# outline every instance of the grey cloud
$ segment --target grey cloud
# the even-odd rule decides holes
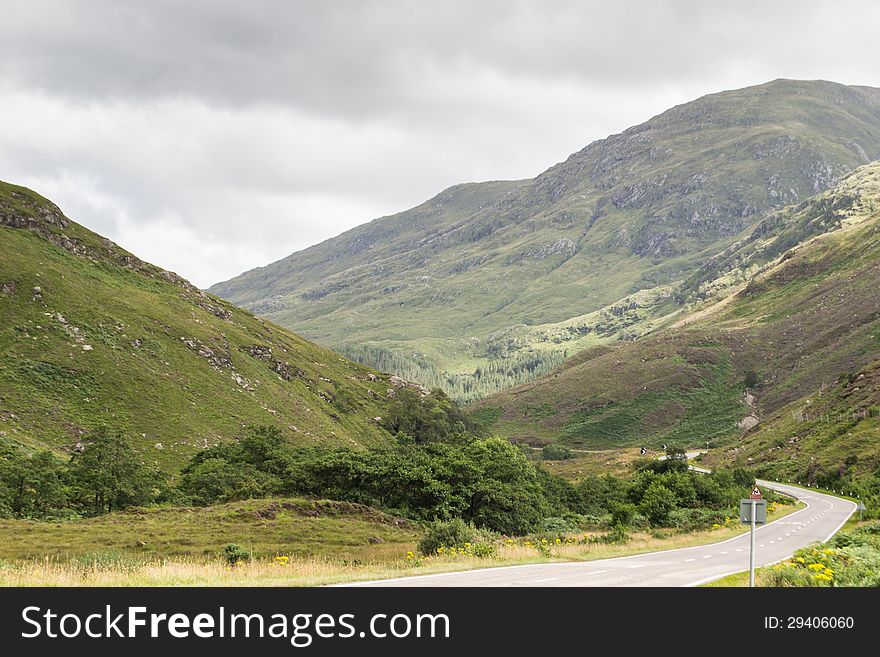
[[[141,255],[205,285],[282,256],[372,218],[414,205],[449,185],[468,180],[532,176],[591,141],[644,120],[670,106],[707,93],[784,77],[817,78],[880,86],[874,50],[880,7],[872,2],[697,2],[692,0],[601,2],[454,0],[440,2],[334,0],[245,2],[158,0],[128,4],[109,0],[4,0],[0,36],[0,178],[30,185],[53,197],[73,217]]]

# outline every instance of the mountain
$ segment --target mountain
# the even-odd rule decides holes
[[[573,357],[551,375],[477,402],[477,416],[494,430],[535,445],[556,441],[583,448],[647,445],[695,446],[707,441],[714,447],[710,461],[761,467],[766,476],[793,476],[813,483],[848,470],[874,472],[880,465],[880,161],[856,169],[831,189],[807,201],[768,215],[750,234],[705,264],[689,281],[690,300],[679,319],[636,341],[592,348]]]
[[[105,239],[66,218],[56,206],[28,189],[0,182],[0,443],[68,452],[76,448],[86,431],[100,423],[127,430],[148,461],[170,468],[181,464],[198,449],[235,435],[247,424],[273,424],[295,442],[364,445],[383,443],[390,437],[372,418],[382,415],[390,382],[384,377],[201,291],[174,274],[144,262]]]
[[[671,109],[642,124],[593,143],[531,180],[466,184],[452,187],[416,208],[362,225],[330,240],[212,287],[209,291],[364,362],[446,390],[459,399],[471,400],[532,379],[560,364],[564,357],[589,347],[644,335],[680,309],[678,288],[707,261],[750,233],[771,211],[811,197],[854,168],[880,157],[880,94],[878,90],[819,81],[779,80],[759,86],[710,95]]]

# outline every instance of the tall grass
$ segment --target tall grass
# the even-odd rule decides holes
[[[573,534],[557,545],[552,539],[547,547],[539,547],[540,539],[502,539],[494,556],[481,558],[471,554],[414,556],[414,546],[380,545],[370,560],[347,559],[336,556],[289,556],[285,559],[259,558],[230,566],[220,557],[198,557],[192,556],[165,558],[132,556],[116,552],[98,553],[66,559],[48,557],[14,562],[0,560],[0,586],[20,587],[35,586],[90,586],[310,586],[466,570],[496,566],[559,561],[587,561],[699,545],[727,539],[744,531],[736,526],[688,533],[665,530],[633,533],[623,545],[589,541],[602,535],[598,532]],[[794,506],[785,506],[775,513],[776,518],[794,510]]]

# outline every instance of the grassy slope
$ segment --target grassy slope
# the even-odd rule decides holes
[[[850,455],[859,458],[857,468],[870,471],[880,465],[878,446],[880,383],[880,163],[862,167],[829,192],[783,213],[774,232],[744,242],[741,253],[724,257],[749,269],[761,265],[744,286],[728,271],[702,289],[721,290],[720,296],[696,307],[689,319],[633,342],[581,352],[548,377],[477,403],[478,415],[518,439],[555,440],[592,448],[645,443],[701,444],[705,440],[729,447],[716,453],[715,460],[762,465],[768,473],[792,474],[837,467]],[[790,240],[792,231],[801,231],[806,241],[774,258],[776,239]],[[736,422],[753,413],[761,423],[743,436]],[[816,222],[825,222],[828,233],[813,237]],[[745,395],[750,372],[754,377],[750,400]]]
[[[198,449],[234,435],[249,423],[278,425],[292,441],[364,445],[381,443],[388,437],[371,418],[381,415],[388,384],[384,379],[370,380],[371,371],[200,291],[176,276],[141,261],[101,237],[66,219],[54,205],[29,190],[0,182],[0,439],[31,448],[47,447],[63,453],[75,445],[85,431],[101,422],[128,430],[147,460],[172,470]]]
[[[675,310],[668,302],[670,286],[692,275],[709,256],[721,251],[761,221],[764,211],[798,202],[828,187],[836,177],[880,155],[880,101],[868,90],[821,82],[776,81],[765,85],[708,96],[670,110],[641,125],[592,144],[532,180],[470,184],[452,188],[412,210],[373,221],[326,242],[213,287],[212,291],[327,345],[338,347],[370,345],[408,354],[416,353],[432,367],[461,374],[495,359],[525,352],[575,351],[614,339],[624,330],[637,335],[653,327],[653,320]],[[477,392],[455,388],[462,381],[441,382],[464,398],[484,393],[479,381],[464,377]]]

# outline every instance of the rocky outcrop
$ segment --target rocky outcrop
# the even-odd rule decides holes
[[[279,360],[273,355],[273,351],[271,347],[263,345],[251,345],[253,346],[240,347],[240,350],[252,357],[262,361],[269,365],[270,369],[285,381],[289,381],[295,377],[304,378],[304,373],[301,369],[291,366],[289,362]]]
[[[223,351],[210,347],[198,339],[192,338],[180,337],[180,341],[189,349],[196,352],[200,356],[209,362],[214,369],[218,371],[222,369],[232,367],[231,359],[228,351]]]

